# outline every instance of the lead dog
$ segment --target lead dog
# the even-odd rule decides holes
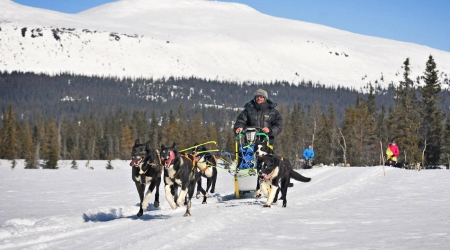
[[[191,202],[195,189],[196,183],[200,175],[195,162],[195,158],[191,155],[185,154],[180,154],[178,150],[175,149],[175,142],[172,147],[167,147],[161,144],[161,157],[164,167],[165,197],[173,210],[184,204],[187,206],[184,216],[190,216]],[[181,190],[177,193],[180,186]]]
[[[271,207],[272,201],[276,201],[279,191],[281,190],[282,197],[279,199],[283,199],[283,207],[286,207],[287,203],[287,190],[289,186],[290,182],[290,178],[303,182],[309,182],[312,178],[305,177],[293,170],[290,162],[282,157],[271,154],[265,154],[261,159],[261,163],[260,167],[259,174],[261,185],[261,189],[267,198],[267,201],[264,205],[264,207]],[[268,192],[270,186],[270,195]]]
[[[150,142],[144,143],[146,144],[141,144],[139,139],[137,139],[132,149],[130,166],[132,167],[132,179],[135,183],[140,199],[140,209],[137,215],[139,217],[143,215],[143,211],[147,209],[150,197],[154,189],[156,188],[155,195],[154,206],[155,208],[159,207],[159,188],[161,181],[162,170],[162,166],[160,162],[157,150],[151,149]],[[148,183],[149,185],[148,191],[144,195],[145,187]]]

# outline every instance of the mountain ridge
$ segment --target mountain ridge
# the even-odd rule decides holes
[[[402,80],[402,65],[405,58],[410,57],[413,80],[422,75],[429,55],[434,57],[444,88],[448,88],[450,64],[450,53],[420,45],[361,35],[320,25],[265,15],[243,4],[207,1],[203,0],[161,1],[123,0],[106,4],[75,14],[67,14],[29,7],[3,0],[0,4],[0,38],[3,44],[0,59],[0,71],[17,71],[56,74],[63,72],[91,75],[158,78],[194,76],[207,79],[243,82],[260,82],[287,81],[295,85],[303,80],[317,82],[332,87],[343,86],[365,91],[369,82],[376,87],[385,88]],[[59,41],[54,37],[55,33],[59,36]]]

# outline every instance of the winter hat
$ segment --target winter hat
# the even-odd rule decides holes
[[[258,89],[254,94],[254,97],[259,96],[263,96],[266,100],[268,99],[268,95],[267,91],[266,91],[262,89]]]

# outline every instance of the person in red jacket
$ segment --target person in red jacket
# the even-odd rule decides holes
[[[397,145],[396,144],[395,140],[392,140],[388,147],[386,151],[387,163],[388,166],[394,166],[397,162],[398,159],[397,158],[400,152],[400,151]]]

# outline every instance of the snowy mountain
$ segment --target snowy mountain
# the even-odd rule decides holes
[[[99,6],[77,14],[67,14],[20,5],[8,0],[0,0],[0,71],[28,71],[54,74],[65,72],[88,75],[146,77],[160,78],[165,77],[187,77],[194,76],[207,79],[228,80],[242,82],[249,81],[268,82],[276,80],[283,80],[296,84],[304,79],[330,86],[353,87],[359,91],[369,83],[383,88],[402,79],[402,65],[406,58],[410,58],[413,79],[422,75],[429,55],[434,56],[444,88],[448,88],[450,73],[450,53],[420,45],[356,34],[320,25],[274,17],[263,14],[245,5],[203,0],[123,0]]]

